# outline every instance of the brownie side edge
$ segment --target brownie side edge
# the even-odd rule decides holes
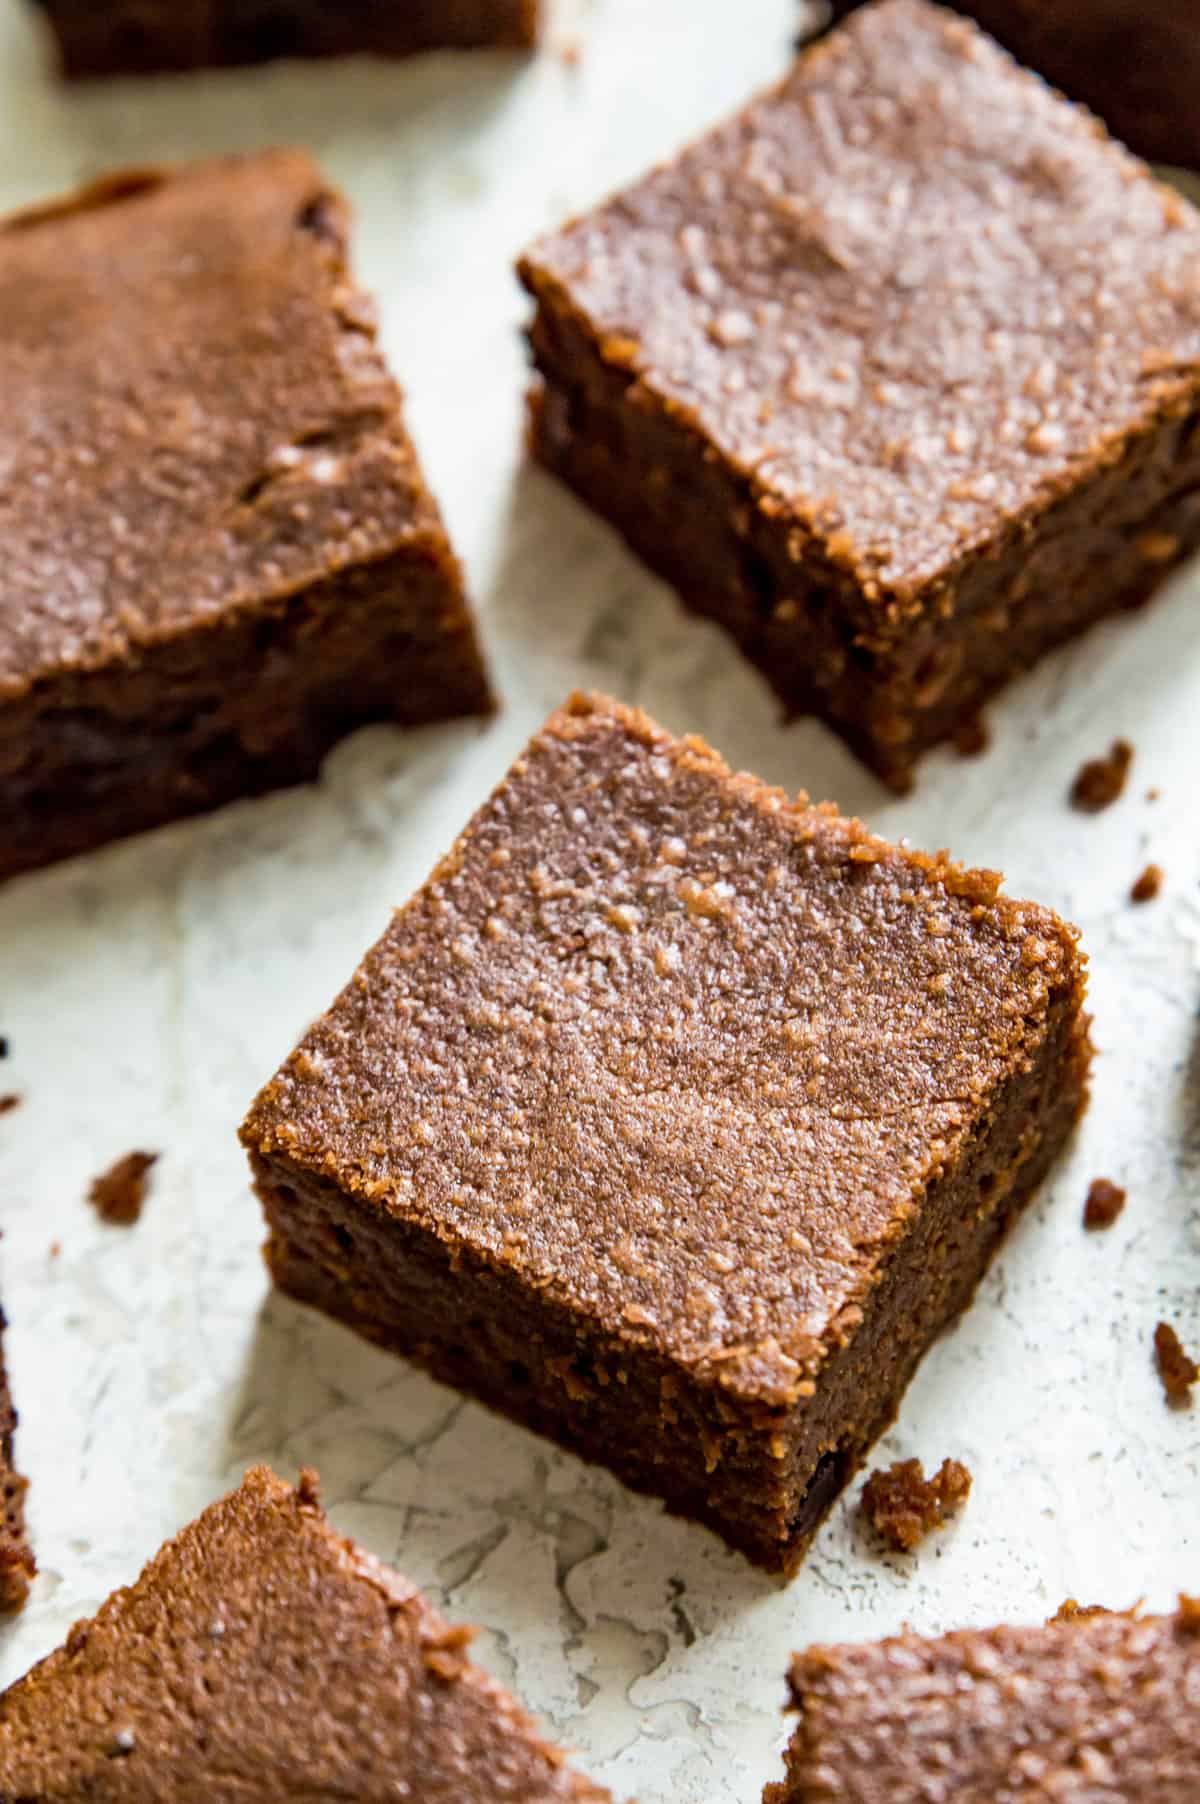
[[[122,0],[98,5],[89,0],[36,0],[56,36],[61,74],[68,79],[83,80],[109,76],[188,72],[211,66],[240,67],[288,57],[319,58],[365,53],[386,57],[404,57],[437,48],[529,49],[536,45],[540,28],[540,0],[415,0],[412,4],[382,8],[363,0],[335,7],[323,0],[196,0],[172,6],[162,0]]]
[[[290,596],[269,598],[216,622],[209,621],[104,667],[42,680],[31,694],[0,708],[0,807],[7,829],[0,853],[0,881],[128,835],[315,777],[327,752],[343,737],[365,724],[387,721],[409,726],[492,712],[494,704],[456,560],[440,527],[386,558],[340,572]]]
[[[13,1403],[3,1348],[3,1334],[7,1324],[0,1309],[0,1613],[16,1612],[27,1602],[31,1581],[37,1569],[27,1536],[25,1517],[25,1496],[29,1484],[15,1469],[15,1432],[18,1425],[18,1415]]]

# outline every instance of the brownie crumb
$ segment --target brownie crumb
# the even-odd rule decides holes
[[[1071,803],[1078,810],[1091,813],[1100,812],[1116,802],[1123,792],[1134,755],[1134,748],[1126,740],[1116,740],[1106,756],[1086,762],[1077,773],[1070,794]]]
[[[10,1051],[10,1044],[7,1036],[0,1035],[0,1060],[7,1059]]]
[[[966,1501],[972,1485],[971,1473],[961,1462],[946,1459],[935,1476],[927,1481],[921,1461],[913,1459],[894,1464],[890,1469],[874,1471],[863,1490],[860,1509],[871,1527],[890,1548],[904,1552],[912,1551]]]
[[[1145,798],[1148,803],[1155,803],[1161,798],[1161,790],[1157,787],[1152,787],[1147,790]]]
[[[1155,899],[1160,894],[1164,879],[1164,873],[1161,867],[1153,863],[1149,863],[1132,886],[1130,892],[1130,900],[1136,903],[1144,903]]]
[[[7,1615],[19,1611],[28,1599],[31,1582],[37,1575],[36,1561],[29,1547],[6,1532],[0,1543],[0,1613]],[[6,1501],[10,1510],[13,1506],[11,1497]],[[24,1481],[20,1481],[22,1494],[25,1488]]]
[[[1067,1598],[1055,1614],[1047,1620],[1051,1624],[1068,1622],[1112,1614],[1105,1606],[1095,1605],[1082,1605],[1073,1598]]]
[[[1193,1636],[1200,1636],[1200,1598],[1181,1593],[1179,1597],[1179,1609],[1177,1625],[1181,1632]]]
[[[1107,1229],[1113,1225],[1123,1211],[1126,1201],[1126,1191],[1105,1178],[1097,1178],[1092,1182],[1087,1195],[1084,1212],[1084,1224],[1088,1229],[1097,1230]]]
[[[1190,1400],[1191,1387],[1200,1379],[1200,1367],[1185,1351],[1174,1328],[1166,1322],[1160,1322],[1155,1329],[1154,1340],[1157,1365],[1166,1395],[1172,1403],[1182,1403]]]
[[[49,1250],[49,1257],[51,1261],[57,1261],[61,1256],[62,1249],[61,1242],[55,1241],[51,1243]]]
[[[94,1180],[89,1190],[89,1201],[104,1221],[112,1225],[133,1226],[140,1218],[148,1190],[147,1177],[160,1155],[134,1152],[119,1160],[108,1172]]]
[[[981,755],[988,749],[990,742],[990,732],[983,716],[977,715],[959,724],[953,735],[953,743],[960,757],[969,758]]]
[[[300,1471],[297,1489],[297,1494],[304,1505],[315,1508],[320,1506],[320,1477],[316,1469],[306,1466]]]
[[[6,1114],[16,1109],[21,1103],[20,1095],[11,1094],[0,1095],[0,1115]]]

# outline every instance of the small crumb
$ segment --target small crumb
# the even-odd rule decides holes
[[[52,1242],[49,1251],[49,1257],[51,1261],[56,1261],[61,1257],[62,1249],[61,1242],[56,1240]]]
[[[1157,787],[1151,787],[1146,792],[1145,800],[1149,803],[1153,803],[1158,801],[1161,796],[1161,790]]]
[[[318,1472],[312,1467],[305,1466],[300,1471],[297,1490],[300,1501],[309,1507],[318,1507],[320,1500],[320,1480]]]
[[[572,69],[578,68],[582,61],[582,44],[578,38],[568,38],[561,42],[558,48],[559,58],[565,66]]]
[[[1071,803],[1078,810],[1091,813],[1100,812],[1116,802],[1123,792],[1134,754],[1134,748],[1126,740],[1116,740],[1106,756],[1085,763],[1077,773],[1070,792]]]
[[[1092,1182],[1087,1195],[1084,1212],[1084,1225],[1091,1230],[1107,1229],[1113,1225],[1123,1211],[1126,1201],[1126,1191],[1105,1178],[1097,1178]]]
[[[7,1094],[0,1097],[0,1115],[7,1114],[20,1106],[21,1096],[14,1094]]]
[[[984,718],[980,715],[963,722],[956,728],[953,737],[954,746],[960,757],[966,758],[978,756],[987,751],[990,741],[990,733]]]
[[[1166,1395],[1172,1403],[1180,1404],[1190,1400],[1191,1387],[1200,1379],[1200,1367],[1185,1351],[1174,1328],[1166,1322],[1159,1322],[1155,1330],[1154,1339],[1156,1362]]]
[[[966,1501],[973,1483],[968,1469],[958,1461],[946,1459],[935,1476],[926,1480],[921,1461],[914,1459],[895,1463],[890,1469],[874,1471],[863,1490],[860,1508],[869,1525],[891,1549],[903,1552],[912,1551]]]
[[[147,1177],[160,1155],[134,1152],[117,1161],[111,1169],[92,1183],[88,1200],[106,1223],[118,1226],[133,1226],[140,1218],[148,1190]]]
[[[1050,1624],[1069,1622],[1112,1614],[1106,1607],[1097,1605],[1082,1605],[1072,1598],[1067,1598],[1054,1615],[1048,1619]]]
[[[1145,903],[1156,899],[1161,891],[1164,879],[1164,873],[1161,867],[1151,862],[1145,868],[1132,886],[1130,892],[1130,900],[1135,903]]]
[[[0,1035],[0,1060],[6,1059],[9,1055],[10,1051],[10,1043],[6,1035]]]

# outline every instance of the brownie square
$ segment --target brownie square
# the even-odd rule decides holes
[[[1193,1804],[1200,1795],[1200,1744],[1195,1705],[1200,1692],[1200,1604],[1183,1598],[1175,1617],[1148,1618],[1066,1607],[1047,1626],[966,1631],[926,1640],[910,1634],[877,1644],[818,1647],[794,1659],[790,1677],[794,1707],[800,1718],[787,1756],[787,1782],[766,1787],[765,1804],[925,1804],[944,1799],[960,1804],[1042,1804],[1050,1798],[1128,1804]]]
[[[465,1657],[470,1632],[447,1625],[412,1584],[333,1532],[318,1506],[314,1474],[304,1474],[296,1491],[259,1467],[160,1552],[131,1587],[115,1593],[90,1622],[78,1623],[62,1647],[0,1698],[0,1796],[28,1800],[94,1799],[97,1804],[187,1804],[279,1804],[279,1800],[411,1800],[416,1804],[605,1804],[608,1794],[571,1773],[559,1752],[542,1742],[520,1706]]]
[[[893,1415],[921,1353],[967,1302],[1006,1228],[1034,1191],[1083,1107],[1089,1058],[1075,933],[1046,910],[997,896],[998,878],[884,844],[856,823],[733,773],[700,739],[675,740],[638,712],[582,695],[553,717],[254,1105],[242,1130],[269,1225],[268,1261],[280,1286],[717,1531],[767,1568],[794,1569],[824,1514]]]
[[[14,1444],[18,1418],[13,1402],[4,1359],[2,1337],[7,1324],[0,1309],[0,1613],[19,1610],[27,1600],[31,1581],[36,1572],[36,1565],[26,1534],[24,1504],[28,1482],[16,1472]]]
[[[996,688],[1099,617],[1144,600],[1200,536],[1200,215],[1104,136],[1097,124],[1022,70],[968,22],[917,0],[869,5],[803,55],[786,81],[632,188],[533,248],[519,270],[534,299],[532,441],[535,454],[614,524],[693,609],[722,622],[792,710],[818,713],[893,787],[907,788],[920,753],[963,727]]]
[[[403,423],[401,397],[377,347],[372,308],[347,271],[347,207],[303,153],[281,151],[163,171],[131,171],[0,225],[0,459],[7,473],[0,504],[5,551],[0,581],[0,879],[233,798],[312,778],[333,742],[368,720],[414,724],[485,711],[492,705],[458,566]]]
[[[1193,5],[1181,0],[950,0],[957,10],[972,17],[1023,62],[1100,115],[1114,133],[1140,155],[1157,162],[1200,167],[1200,22]],[[832,13],[836,19],[851,11],[862,0],[833,0]]]
[[[434,48],[530,48],[537,41],[540,0],[339,0],[166,0],[34,0],[46,14],[58,41],[63,73],[72,78],[196,69],[209,65],[255,64],[283,57],[320,57],[359,53],[399,57]]]

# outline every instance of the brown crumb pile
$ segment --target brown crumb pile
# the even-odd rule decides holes
[[[1174,1328],[1166,1322],[1160,1322],[1155,1329],[1154,1342],[1157,1366],[1168,1399],[1177,1404],[1190,1399],[1191,1388],[1200,1378],[1200,1367],[1185,1351]]]
[[[15,1094],[0,1095],[0,1115],[6,1114],[20,1106],[21,1098]]]
[[[89,1191],[89,1201],[104,1221],[112,1225],[131,1226],[139,1220],[146,1199],[148,1174],[156,1163],[159,1156],[135,1151],[119,1160],[108,1172],[94,1180]]]
[[[1134,748],[1126,740],[1116,740],[1106,756],[1085,763],[1077,773],[1070,794],[1071,803],[1078,810],[1091,813],[1099,812],[1116,802],[1123,792],[1134,755]]]
[[[1151,862],[1145,868],[1132,886],[1130,892],[1130,900],[1136,903],[1145,903],[1156,899],[1161,891],[1164,879],[1164,873],[1161,867]]]
[[[1101,1230],[1112,1226],[1123,1211],[1126,1201],[1126,1191],[1105,1178],[1097,1178],[1092,1182],[1087,1195],[1084,1212],[1084,1224],[1088,1229]]]
[[[910,1552],[965,1502],[971,1490],[971,1474],[961,1462],[946,1459],[934,1477],[926,1479],[921,1461],[912,1459],[894,1464],[890,1469],[874,1471],[863,1490],[860,1509],[868,1524],[892,1550]]]
[[[1082,1605],[1073,1598],[1067,1598],[1053,1617],[1048,1619],[1050,1624],[1061,1623],[1112,1614],[1106,1607],[1097,1605]]]

